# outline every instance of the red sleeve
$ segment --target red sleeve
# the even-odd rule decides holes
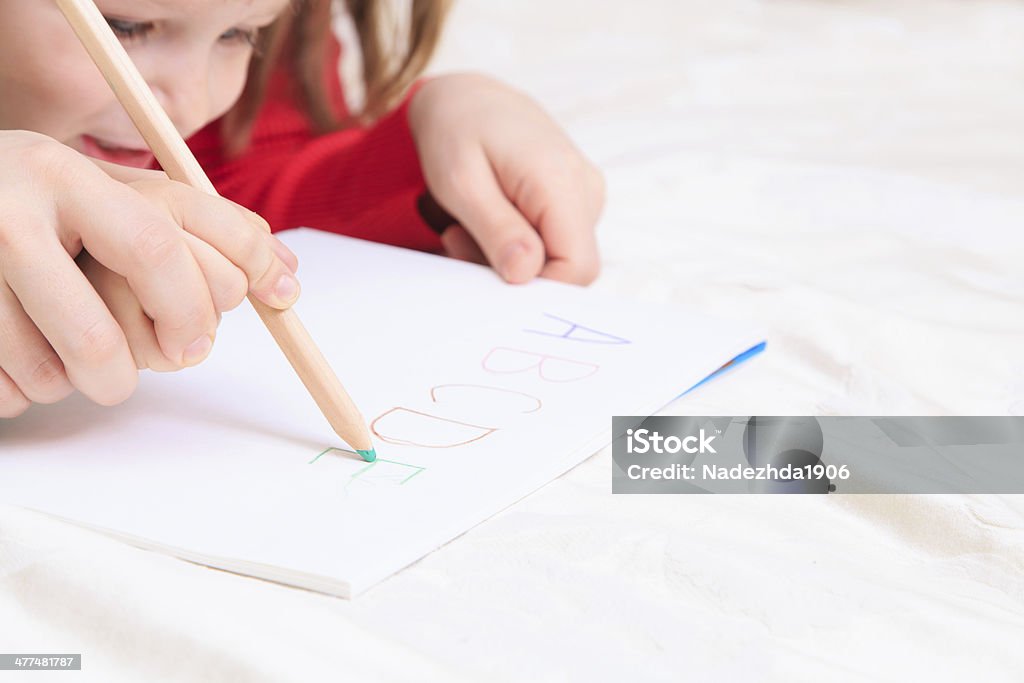
[[[221,194],[267,218],[274,231],[307,226],[370,240],[428,251],[440,251],[440,240],[417,213],[417,199],[427,191],[407,119],[408,99],[394,111],[368,128],[353,128],[318,136],[294,99],[284,70],[272,78],[266,101],[257,119],[249,147],[239,156],[228,159],[221,152],[220,121],[215,121],[190,139],[189,145]],[[336,103],[341,101],[340,86],[334,77],[331,94]],[[337,59],[336,47],[331,58]]]

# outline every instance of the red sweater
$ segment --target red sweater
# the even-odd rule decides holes
[[[280,70],[270,82],[267,99],[256,121],[250,146],[238,157],[227,159],[221,151],[220,121],[213,122],[187,142],[220,193],[262,215],[276,231],[307,226],[360,238],[429,251],[440,251],[440,239],[417,212],[417,200],[427,191],[407,120],[408,99],[397,109],[368,128],[354,128],[318,136],[292,95],[286,71]],[[343,101],[339,79],[331,78],[331,98],[342,112]],[[330,56],[334,75],[338,51],[336,44]]]

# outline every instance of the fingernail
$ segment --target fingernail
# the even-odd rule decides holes
[[[185,350],[183,356],[185,366],[192,366],[198,364],[208,356],[212,348],[213,343],[211,337],[207,335],[203,335],[190,344]]]
[[[499,260],[499,271],[504,279],[511,281],[516,280],[517,271],[520,270],[519,264],[527,252],[527,248],[525,244],[517,241],[507,245],[502,251]]]
[[[275,294],[283,303],[290,304],[297,298],[299,291],[298,281],[291,274],[285,274],[279,279],[274,291]]]

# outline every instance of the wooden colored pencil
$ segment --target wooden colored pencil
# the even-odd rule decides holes
[[[125,50],[92,0],[57,0],[57,4],[169,177],[217,197],[217,191],[136,68]],[[367,461],[374,461],[376,454],[366,422],[323,355],[294,311],[273,309],[250,295],[249,300],[335,432]]]

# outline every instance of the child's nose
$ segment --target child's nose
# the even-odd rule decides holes
[[[169,74],[158,83],[151,83],[152,90],[178,130],[185,138],[196,132],[209,120],[210,102],[209,82],[205,69],[185,73],[181,72]]]

